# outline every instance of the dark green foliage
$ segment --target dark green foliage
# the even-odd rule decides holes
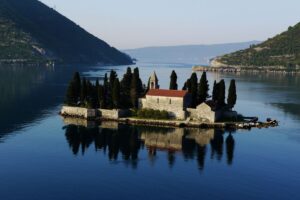
[[[170,77],[170,85],[169,89],[172,90],[177,90],[178,88],[177,79],[177,75],[175,71],[173,70]]]
[[[209,86],[206,74],[206,72],[203,72],[203,73],[200,80],[198,94],[198,104],[200,104],[206,101],[209,96],[208,92],[209,90]]]
[[[162,120],[164,119],[168,119],[170,118],[169,115],[167,111],[163,111],[151,109],[140,109],[142,110],[138,110],[136,114],[136,117],[140,118],[149,119],[158,119]]]
[[[225,89],[226,89],[225,85],[225,81],[222,79],[217,85],[217,89],[218,93],[217,96],[217,105],[221,107],[225,105]]]
[[[82,79],[81,88],[81,92],[80,96],[81,102],[85,102],[87,97],[87,89],[88,91],[87,86],[87,82],[86,78],[84,78]]]
[[[0,50],[0,59],[26,59],[23,61],[17,61],[27,63],[39,63],[52,58],[58,62],[71,63],[92,63],[115,64],[132,64],[131,58],[127,55],[110,46],[105,42],[90,34],[76,24],[54,10],[48,7],[39,1],[35,0],[0,0],[0,21],[1,25],[0,34],[0,43],[2,44]]]
[[[198,87],[198,80],[197,75],[196,73],[192,73],[190,80],[190,87],[189,87],[190,89],[189,90],[191,94],[191,107],[195,108],[197,105]]]
[[[98,89],[98,94],[99,108],[103,109],[107,108],[106,102],[106,98],[104,86],[100,85]]]
[[[77,102],[76,101],[75,89],[73,80],[71,80],[68,86],[66,95],[65,104],[69,105],[70,106],[75,106]]]
[[[227,104],[232,108],[235,106],[237,98],[236,90],[236,86],[234,78],[233,80],[231,80],[228,92]]]
[[[188,80],[185,82],[183,87],[182,90],[188,90],[189,94],[191,91],[191,83],[190,79],[186,79]]]
[[[112,93],[113,108],[118,109],[116,108],[120,108],[120,85],[119,80],[117,77],[114,81]]]
[[[139,72],[138,68],[135,68],[134,71],[131,83],[131,88],[130,92],[131,104],[133,107],[133,108],[137,108],[138,106],[138,98],[142,96],[144,91],[143,89],[143,85],[141,80],[139,76]]]
[[[112,70],[111,70],[109,79],[109,83],[111,90],[113,88],[114,82],[118,76],[117,75],[116,71]]]
[[[130,95],[132,76],[132,71],[130,67],[128,67],[126,73],[125,73],[121,82],[121,92],[122,102],[122,106],[125,108],[130,108],[131,106]]]
[[[300,22],[293,27],[291,27],[286,31],[260,44],[256,45],[251,45],[251,47],[247,49],[228,54],[217,59],[225,64],[232,65],[239,65],[244,67],[267,66],[274,66],[275,68],[279,66],[283,66],[290,70],[294,70],[297,65],[300,66]]]
[[[212,100],[216,102],[217,100],[218,93],[218,89],[217,86],[218,86],[216,81],[214,81],[213,89],[212,96]]]

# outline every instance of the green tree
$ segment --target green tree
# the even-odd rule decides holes
[[[199,101],[198,103],[200,104],[206,101],[209,96],[208,92],[209,90],[209,86],[206,74],[206,72],[203,72],[200,80],[198,94],[198,101]]]
[[[217,101],[218,95],[218,85],[216,81],[216,79],[214,82],[212,94],[212,99],[215,103]]]
[[[113,87],[112,94],[113,107],[115,108],[119,108],[120,106],[120,83],[118,78],[117,77],[114,81]]]
[[[109,82],[111,90],[113,87],[114,82],[117,77],[118,77],[116,72],[113,70],[111,70],[110,73]]]
[[[225,105],[225,89],[226,91],[225,81],[222,79],[218,84],[217,88],[219,89],[217,89],[218,93],[217,102],[218,106],[222,107],[223,106]]]
[[[105,91],[104,86],[100,85],[98,89],[98,94],[99,108],[103,109],[107,108],[106,101]]]
[[[75,72],[73,78],[74,91],[74,95],[76,99],[77,102],[80,98],[81,84],[81,80],[79,72]]]
[[[228,92],[227,104],[231,107],[229,108],[233,108],[235,106],[237,98],[236,90],[236,86],[235,81],[233,78],[230,83],[230,84]]]
[[[196,73],[192,73],[191,77],[190,78],[190,91],[192,100],[191,101],[191,107],[195,108],[197,106],[197,102],[198,88],[198,80],[197,75]]]
[[[178,88],[177,79],[177,75],[175,71],[173,70],[170,77],[170,85],[169,89],[172,90],[177,90]]]
[[[125,73],[121,82],[121,92],[122,102],[122,106],[126,108],[130,108],[131,106],[130,95],[132,76],[132,71],[130,67],[128,67],[126,73]]]
[[[87,95],[87,82],[85,78],[82,79],[81,89],[81,93],[80,94],[81,98],[80,98],[83,103],[86,101]]]
[[[76,105],[76,95],[74,91],[75,91],[74,83],[73,80],[71,80],[68,86],[65,99],[65,104],[70,105],[68,106],[72,106]]]

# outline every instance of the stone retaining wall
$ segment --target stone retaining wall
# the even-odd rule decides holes
[[[61,115],[65,116],[76,117],[83,118],[87,119],[94,118],[97,116],[96,110],[94,109],[90,109],[78,107],[64,106],[63,106],[61,110]]]

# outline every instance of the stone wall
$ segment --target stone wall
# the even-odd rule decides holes
[[[91,118],[95,118],[97,114],[95,109],[88,109],[79,107],[63,106],[61,110],[61,115],[65,116],[76,117],[88,119]]]
[[[213,123],[217,121],[217,116],[215,112],[211,110],[211,109],[207,104],[203,103],[204,104],[200,104],[196,109],[189,108],[187,109],[188,117],[190,117],[191,120],[195,120],[204,122],[208,122]]]
[[[129,115],[129,111],[127,110],[111,109],[113,110],[109,109],[98,109],[99,116],[103,118],[112,119],[118,119],[123,117],[127,117]]]
[[[184,100],[183,98],[175,97],[167,97],[149,96],[147,94],[146,98],[139,99],[139,107],[140,109],[145,108],[157,110],[165,111],[169,112],[170,117],[184,120],[186,117],[186,113],[184,109]]]

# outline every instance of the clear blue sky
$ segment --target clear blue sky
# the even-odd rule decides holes
[[[236,42],[255,40],[264,40],[277,34],[287,29],[289,25],[294,25],[300,21],[300,0],[40,0],[51,7],[56,7],[56,10],[77,23],[88,31],[116,47],[121,49],[152,46],[191,44],[206,44]]]

